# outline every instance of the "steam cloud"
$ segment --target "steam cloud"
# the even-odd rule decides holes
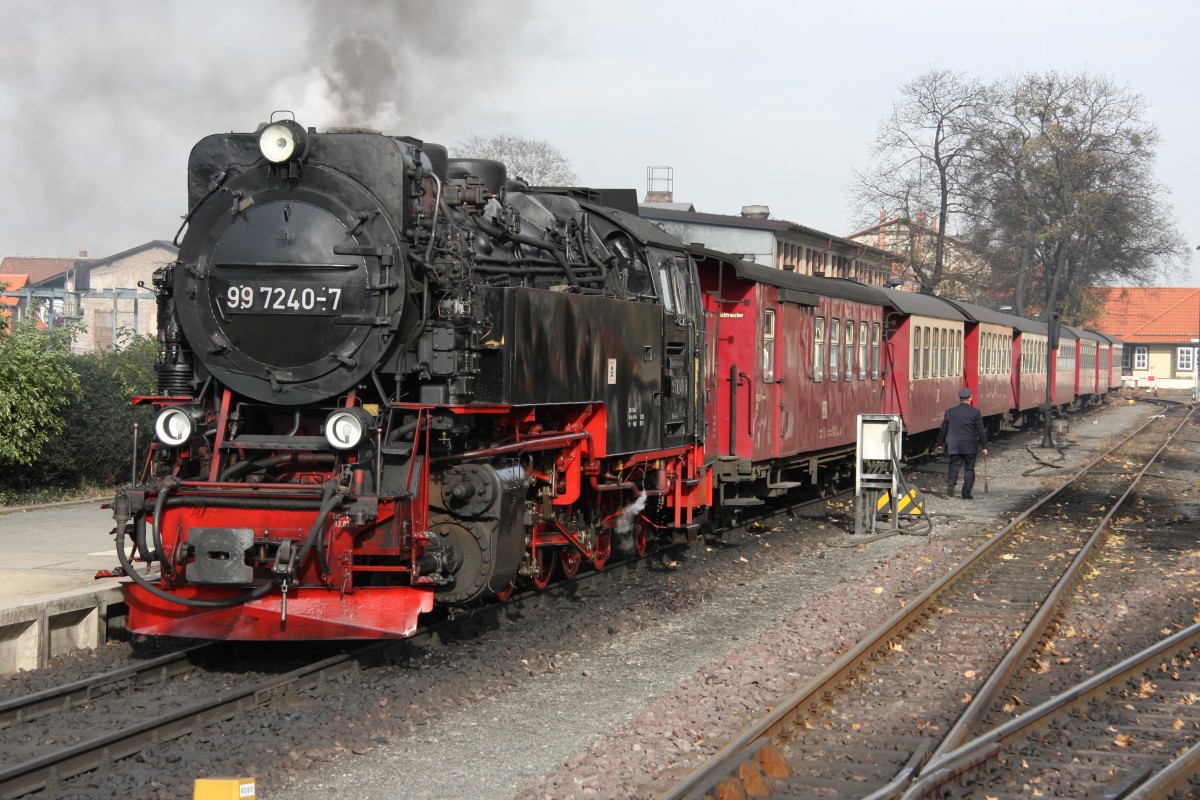
[[[275,109],[290,109],[306,127],[361,126],[437,140],[504,126],[486,115],[516,113],[488,101],[511,70],[513,57],[527,49],[547,16],[533,13],[536,0],[490,3],[461,0],[368,0],[352,3],[215,0],[202,6],[146,0],[57,0],[7,0],[0,41],[0,182],[6,189],[0,193],[0,255],[67,257],[86,249],[93,257],[111,255],[155,239],[171,239],[187,209],[183,169],[190,149],[203,136],[224,131],[251,131]]]
[[[625,534],[632,530],[635,519],[645,508],[647,501],[647,493],[643,489],[638,498],[622,510],[614,528],[618,534]]]

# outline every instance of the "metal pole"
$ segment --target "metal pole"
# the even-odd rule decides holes
[[[1045,449],[1054,447],[1051,427],[1053,402],[1052,391],[1056,377],[1056,353],[1058,342],[1058,315],[1057,311],[1052,311],[1049,318],[1046,363],[1046,381],[1045,402],[1042,407],[1043,413],[1043,440],[1040,446]]]
[[[138,445],[138,424],[136,421],[133,426],[133,439],[132,448],[131,471],[131,485],[137,485],[137,479]]]

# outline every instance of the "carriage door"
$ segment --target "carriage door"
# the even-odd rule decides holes
[[[755,458],[774,457],[780,448],[777,435],[780,410],[777,406],[775,397],[776,361],[776,309],[764,309],[762,313],[759,343],[759,363],[753,383],[753,452]]]
[[[698,320],[703,320],[695,272],[690,259],[683,255],[664,254],[658,259],[660,280],[665,294],[669,291],[675,300],[664,310],[664,349],[662,387],[662,446],[667,447],[681,446],[699,438],[699,418],[700,386],[696,383],[698,351]]]

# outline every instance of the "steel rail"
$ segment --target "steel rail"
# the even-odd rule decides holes
[[[135,724],[8,768],[0,769],[0,797],[11,798],[42,789],[53,789],[58,781],[90,771],[108,763],[134,755],[148,746],[183,735],[197,728],[268,704],[281,689],[303,690],[358,669],[360,663],[378,655],[395,642],[387,641],[365,646],[349,653],[333,656],[248,687],[227,692],[213,698]]]
[[[1133,477],[1123,493],[1115,500],[1038,610],[974,696],[950,730],[934,750],[926,764],[913,773],[900,775],[876,792],[868,796],[868,800],[883,800],[901,796],[907,800],[922,795],[912,795],[908,787],[921,780],[924,774],[937,772],[945,759],[951,758],[969,742],[983,720],[1020,667],[1031,655],[1040,642],[1040,634],[1050,626],[1089,560],[1109,531],[1109,524],[1160,457],[1192,418],[1196,407],[1187,406],[1187,414]],[[977,750],[971,756],[973,766],[999,754],[999,747],[990,749],[988,757],[983,759]]]
[[[1005,744],[1025,736],[1061,712],[1084,703],[1099,694],[1123,684],[1132,677],[1157,667],[1162,658],[1174,653],[1200,646],[1200,623],[1196,623],[1133,655],[969,742],[929,763],[924,772],[902,797],[906,799],[924,797],[949,781],[999,754]],[[1190,754],[1186,753],[1168,766],[1173,773],[1158,779],[1163,785],[1188,778],[1192,772],[1177,774],[1184,768],[1194,771],[1200,764],[1200,752]]]
[[[929,758],[931,763],[962,745],[972,737],[990,708],[1016,672],[1039,643],[1039,634],[1047,629],[1090,558],[1109,531],[1109,524],[1163,453],[1193,416],[1195,409],[1191,408],[1177,426],[1132,479],[1123,493],[1111,504],[1109,509],[1034,616],[973,698],[955,724],[942,740]]]
[[[970,554],[951,571],[938,580],[812,679],[680,782],[660,796],[660,800],[693,800],[700,797],[737,768],[758,740],[779,735],[805,707],[817,708],[833,693],[838,684],[856,676],[862,663],[875,653],[885,650],[889,642],[927,616],[934,602],[942,593],[968,576],[1022,524],[1038,511],[1063,493],[1112,454],[1155,423],[1156,418],[1152,417],[1105,451],[1075,471],[1070,478],[1038,500]],[[910,764],[903,775],[897,776],[892,784],[905,785],[914,777],[920,765]]]
[[[141,680],[147,683],[152,675],[163,681],[194,668],[188,660],[204,651],[217,647],[215,643],[204,643],[114,670],[28,695],[13,697],[0,702],[0,729],[8,728],[14,724],[31,720],[49,713],[65,710],[93,699],[95,690],[126,680]]]

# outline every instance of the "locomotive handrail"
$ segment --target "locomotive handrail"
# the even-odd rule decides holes
[[[590,439],[591,434],[585,431],[562,433],[526,439],[519,442],[471,451],[467,451],[459,454],[443,456],[433,459],[433,463],[438,464],[453,461],[468,461],[494,457],[500,455],[548,450],[553,449],[559,446],[584,439]]]

